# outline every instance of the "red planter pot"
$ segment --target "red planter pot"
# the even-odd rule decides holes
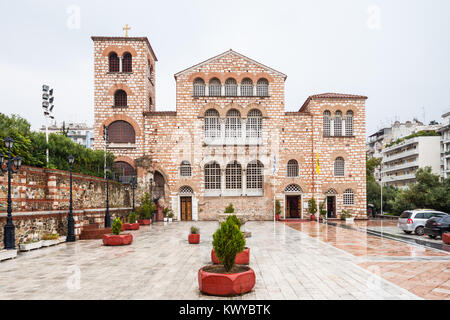
[[[311,222],[312,221],[316,221],[316,217],[313,213],[310,217]]]
[[[200,234],[189,234],[188,239],[189,243],[192,244],[198,244],[200,241]]]
[[[151,219],[139,219],[137,220],[139,225],[150,225],[151,221]]]
[[[278,221],[279,221],[280,217],[278,214],[276,215],[275,216],[275,220]]]
[[[237,254],[235,259],[235,263],[238,264],[249,264],[250,260],[250,249],[246,247],[245,247],[243,251],[242,252]],[[218,258],[215,253],[214,249],[212,249],[211,254],[211,259],[214,264],[219,264],[220,262]]]
[[[450,244],[450,233],[446,232],[447,233],[443,233],[442,236],[442,241],[446,244]]]
[[[198,272],[198,278],[199,288],[201,292],[212,295],[219,296],[229,296],[238,295],[249,292],[253,289],[256,280],[254,271],[250,268],[249,270],[239,273],[229,274],[212,273],[204,271],[202,267]]]
[[[132,243],[133,239],[133,238],[132,234],[122,234],[118,235],[110,234],[104,234],[102,237],[103,243],[104,245],[109,246],[115,246],[128,245]]]
[[[122,231],[127,230],[138,230],[139,228],[139,223],[124,223],[122,226]]]

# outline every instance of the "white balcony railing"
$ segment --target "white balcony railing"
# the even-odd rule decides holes
[[[415,149],[411,149],[407,151],[401,152],[388,156],[384,153],[382,162],[385,163],[410,156],[419,154],[419,152],[417,148]]]
[[[416,159],[415,161],[403,163],[398,165],[392,165],[386,168],[384,168],[382,169],[382,173],[390,172],[408,168],[412,167],[416,167],[418,166],[418,162]]]
[[[394,176],[396,175],[388,176],[383,176],[382,181],[383,183],[388,182],[400,181],[405,180],[410,180],[415,179],[415,174],[403,174],[405,175],[400,175]]]

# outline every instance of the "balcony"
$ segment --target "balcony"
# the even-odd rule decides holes
[[[413,167],[418,167],[418,162],[416,159],[415,161],[403,163],[402,164],[389,166],[388,168],[383,168],[382,173],[390,172],[408,168]]]
[[[416,148],[417,149],[412,149],[402,152],[388,156],[384,153],[382,162],[385,163],[389,162],[403,158],[415,155],[418,155],[419,153],[418,149]]]
[[[418,143],[419,140],[418,137],[413,138],[407,139],[401,142],[389,147],[385,148],[384,151],[385,153],[390,152],[397,149],[410,145],[416,143]]]
[[[394,176],[396,175],[390,176],[383,176],[382,181],[383,183],[400,181],[407,180],[411,180],[416,178],[414,173],[412,174],[408,174],[400,175]]]

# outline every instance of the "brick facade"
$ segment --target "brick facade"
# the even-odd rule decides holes
[[[274,189],[276,199],[280,200],[285,215],[290,216],[287,207],[294,208],[298,206],[298,217],[307,217],[307,201],[313,196],[320,201],[325,200],[327,191],[336,201],[334,212],[338,218],[343,209],[362,218],[366,218],[365,135],[365,96],[328,94],[310,96],[298,112],[285,112],[284,86],[287,76],[231,50],[175,74],[176,86],[176,112],[170,111],[158,112],[148,106],[148,97],[155,94],[153,83],[147,77],[147,60],[154,64],[156,59],[146,38],[107,38],[93,37],[95,52],[95,106],[96,148],[104,148],[101,134],[103,125],[125,116],[131,118],[130,123],[135,127],[136,145],[115,145],[109,150],[122,159],[133,159],[132,165],[137,171],[140,193],[149,190],[149,172],[159,173],[165,183],[159,190],[153,189],[160,197],[160,204],[172,207],[176,218],[181,219],[181,197],[190,197],[192,220],[215,220],[229,203],[233,203],[237,213],[245,213],[252,220],[273,220]],[[353,134],[346,136],[323,136],[323,115],[326,110],[334,114],[339,110],[344,116],[350,109],[353,113]],[[137,53],[133,58],[133,74],[108,74],[108,58],[103,53],[114,48],[118,51],[126,47],[133,47]],[[225,81],[231,77],[239,84],[248,77],[255,87],[260,78],[268,80],[268,95],[256,96],[257,90],[253,89],[253,96],[243,95],[244,89],[238,85],[237,94],[225,96]],[[205,118],[207,110],[216,109],[220,117],[221,135],[215,143],[205,139]],[[240,115],[242,138],[234,139],[227,138],[223,133],[229,110],[236,110]],[[205,190],[205,165],[213,162],[220,164],[221,190]],[[220,96],[194,95],[193,82],[200,77],[207,85],[213,79],[218,79],[222,86]],[[263,165],[263,187],[257,190],[247,189],[246,181],[249,175],[248,164],[256,160]],[[226,166],[236,160],[242,167],[242,187],[238,190],[228,190],[226,180]],[[111,90],[124,84],[132,91],[128,108],[112,108]],[[251,110],[257,109],[262,116],[262,136],[255,139],[246,136]],[[341,156],[345,162],[345,176],[334,177],[334,160]],[[292,159],[298,160],[299,172],[298,177],[287,177],[287,162]],[[180,163],[187,161],[191,164],[192,175],[187,177],[180,176]],[[343,205],[343,192],[348,189],[353,190],[354,204]],[[285,188],[293,184],[298,186],[293,190],[290,194]],[[317,154],[319,154],[320,174],[316,172]],[[273,176],[274,158],[276,162],[277,173]]]

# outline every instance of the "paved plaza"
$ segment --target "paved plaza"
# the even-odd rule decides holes
[[[252,232],[252,237],[247,239],[247,246],[251,248],[250,265],[256,273],[256,286],[249,294],[228,299],[449,299],[450,281],[450,253],[369,235],[363,232],[312,222],[298,223],[248,222],[243,229]],[[158,223],[133,231],[134,241],[130,246],[118,247],[105,247],[100,240],[84,240],[19,254],[17,259],[0,262],[0,299],[220,299],[202,294],[198,291],[197,272],[199,268],[210,263],[212,234],[218,228],[218,222],[176,222],[169,224]],[[201,241],[199,245],[188,245],[187,238],[191,224],[200,227]],[[416,288],[407,278],[417,277],[422,271],[421,283],[415,282]],[[429,270],[433,270],[433,277],[430,276]],[[427,282],[431,278],[435,282]]]

